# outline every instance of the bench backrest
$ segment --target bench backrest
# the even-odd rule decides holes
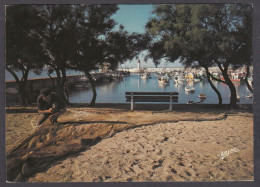
[[[126,102],[131,102],[131,96],[133,96],[134,100],[134,102],[170,102],[170,96],[172,96],[172,102],[178,102],[178,92],[125,92],[126,98]]]

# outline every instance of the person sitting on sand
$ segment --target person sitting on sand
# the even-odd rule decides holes
[[[58,123],[57,120],[58,117],[66,112],[67,110],[65,106],[65,104],[62,100],[56,93],[50,91],[52,90],[48,88],[45,88],[40,91],[40,94],[37,99],[37,108],[39,116],[37,122],[37,126],[41,125],[47,118],[50,118],[50,120],[52,123],[53,124]]]

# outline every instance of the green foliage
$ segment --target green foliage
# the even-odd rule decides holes
[[[213,61],[218,61],[224,64],[226,63],[234,65],[244,64],[251,60],[252,52],[252,7],[248,4],[195,4],[187,5],[160,5],[155,8],[156,17],[153,18],[147,23],[146,28],[147,32],[156,38],[150,43],[150,52],[149,57],[153,58],[156,64],[160,57],[173,61],[180,58],[185,59],[184,63],[192,65],[193,61],[199,61],[210,67],[210,66],[214,65]],[[158,44],[159,43],[164,49],[156,53],[154,50]]]
[[[10,5],[12,6],[7,6],[6,11],[6,66],[11,69],[15,71],[19,70],[24,72],[26,70],[37,69],[41,69],[44,63],[48,61],[48,57],[43,52],[42,40],[38,33],[39,30],[43,29],[44,25],[41,24],[42,20],[40,16],[38,16],[38,10],[34,6],[28,5]]]
[[[118,9],[117,5],[84,5],[82,8],[82,16],[78,23],[78,38],[74,41],[77,41],[77,44],[74,58],[71,61],[71,65],[76,68],[74,69],[91,71],[96,69],[100,66],[105,62],[109,62],[111,64],[110,68],[114,69],[120,64],[126,60],[134,58],[140,51],[146,48],[147,41],[148,41],[145,35],[135,34],[137,33],[130,34],[124,30],[123,26],[120,26],[118,32],[115,29],[116,22],[111,17]]]
[[[223,75],[225,81],[220,81],[225,83],[229,86],[231,93],[231,105],[236,104],[236,91],[227,73],[230,66],[237,67],[251,64],[252,60],[252,6],[249,4],[187,4],[183,5],[162,5],[156,6],[154,12],[157,15],[149,21],[146,26],[146,30],[154,39],[150,41],[148,58],[153,58],[155,65],[159,64],[162,58],[172,62],[178,59],[187,67],[201,66],[207,69],[212,66],[218,66]]]
[[[32,70],[40,75],[43,65],[48,65],[49,70],[49,74],[56,72],[57,76],[57,91],[62,94],[63,85],[66,79],[66,69],[71,69],[83,71],[91,79],[89,71],[97,69],[105,62],[110,62],[112,69],[116,69],[118,65],[127,60],[134,58],[138,53],[146,48],[149,40],[149,36],[134,33],[130,34],[124,30],[123,26],[120,26],[118,31],[115,30],[116,22],[111,17],[118,9],[117,5],[16,5],[7,7],[7,48],[7,68],[14,76],[19,83],[19,81],[14,71],[22,71],[24,84],[20,86],[21,90],[25,88],[29,71]]]

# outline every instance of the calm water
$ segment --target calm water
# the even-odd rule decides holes
[[[205,93],[208,97],[201,103],[214,104],[218,104],[218,98],[207,81],[203,81],[191,83],[188,85],[193,85],[195,89],[195,93],[189,93],[189,94],[185,92],[185,85],[178,85],[174,84],[173,78],[170,78],[170,84],[166,85],[162,85],[158,83],[157,78],[155,74],[151,74],[152,78],[148,79],[142,79],[139,74],[131,74],[131,77],[126,77],[121,81],[117,81],[107,82],[96,86],[97,92],[97,96],[96,103],[125,103],[125,92],[130,91],[146,91],[163,92],[163,91],[167,92],[174,91],[179,92],[179,99],[178,103],[185,104],[190,100],[194,102],[200,102],[198,95],[201,93]],[[71,103],[89,103],[92,98],[92,93],[91,89],[82,88],[78,89],[70,90],[70,99],[69,99]],[[253,104],[253,98],[249,99],[244,97],[250,93],[249,91],[244,83],[237,83],[235,85],[240,97],[240,102],[237,103],[246,104]],[[215,85],[221,93],[223,101],[223,104],[228,104],[230,99],[230,93],[229,89],[225,84],[214,81]]]

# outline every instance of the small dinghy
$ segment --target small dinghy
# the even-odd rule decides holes
[[[250,94],[246,95],[246,98],[252,98],[253,96],[253,94]]]
[[[200,93],[200,95],[198,97],[201,99],[206,99],[206,94]]]

